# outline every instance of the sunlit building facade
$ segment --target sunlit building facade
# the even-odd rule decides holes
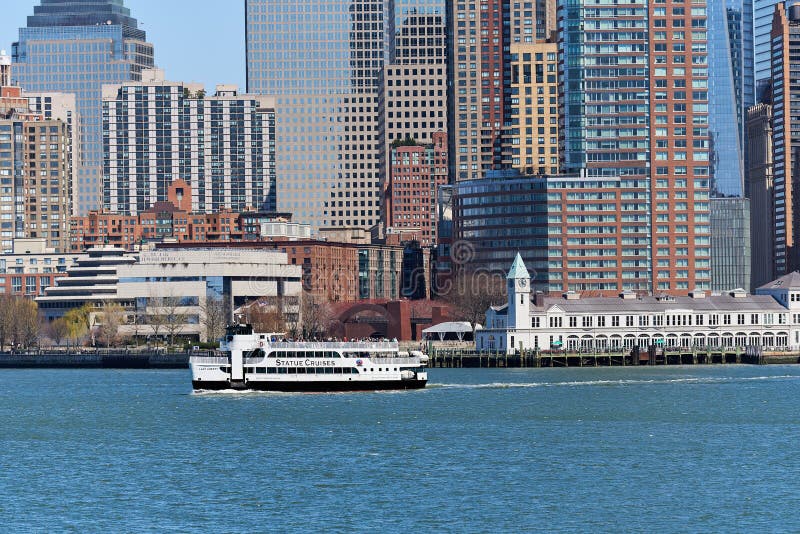
[[[275,120],[274,99],[266,96],[240,95],[236,86],[219,85],[214,95],[206,95],[202,85],[164,80],[163,72],[157,69],[145,71],[143,81],[103,86],[104,177],[103,207],[113,212],[135,215],[158,201],[167,201],[170,187],[175,180],[182,179],[191,186],[191,207],[193,211],[215,212],[225,209],[239,211],[246,210],[274,211],[275,157]]]
[[[78,153],[79,165],[76,171],[76,188],[74,192],[78,213],[99,208],[102,198],[102,172],[103,158],[101,96],[102,85],[140,79],[142,69],[153,67],[153,47],[146,39],[146,35],[121,0],[99,0],[91,2],[66,2],[59,0],[41,0],[39,5],[34,7],[34,14],[28,17],[27,26],[19,29],[19,40],[12,45],[13,70],[12,82],[32,92],[56,91],[75,94],[77,98],[77,111],[80,116]]]
[[[587,0],[559,3],[561,82],[563,96],[561,137],[565,172],[583,172],[590,177],[619,177],[624,194],[627,227],[621,230],[628,244],[618,258],[623,266],[630,260],[647,260],[650,266],[621,267],[631,290],[683,293],[696,289],[710,289],[710,219],[708,202],[712,175],[712,139],[709,126],[709,90],[707,2],[664,1],[659,3],[636,0],[618,5],[598,5]],[[601,214],[585,213],[590,218]]]

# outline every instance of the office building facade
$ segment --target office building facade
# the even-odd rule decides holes
[[[370,227],[379,221],[380,176],[379,169],[380,150],[377,140],[378,80],[388,55],[391,15],[388,4],[378,0],[368,0],[346,3],[332,1],[246,0],[247,92],[275,96],[277,109],[276,126],[276,150],[278,182],[276,190],[277,210],[294,213],[295,218],[316,228],[338,226]]]
[[[796,152],[800,144],[800,137],[793,119],[800,113],[800,77],[796,76],[800,65],[796,58],[800,55],[800,4],[788,10],[782,4],[777,4],[773,18],[771,62],[773,177],[775,247],[774,252],[776,274],[781,275],[800,268],[800,260],[795,240],[800,229],[793,186],[800,174],[797,170]]]
[[[423,145],[439,144],[434,137],[442,135],[447,126],[447,92],[445,36],[446,32],[444,0],[429,0],[424,2],[408,1],[395,3],[393,27],[394,35],[389,37],[394,42],[382,71],[378,89],[378,142],[380,149],[381,203],[382,213],[386,213],[385,204],[390,201],[388,189],[391,185],[394,146],[399,142]]]
[[[742,150],[745,163],[745,172],[747,168],[746,132],[747,109],[756,103],[755,94],[754,49],[754,23],[753,0],[727,0],[727,15],[729,44],[733,74],[733,80],[736,100]]]
[[[564,172],[571,173],[583,170],[590,177],[616,177],[622,181],[621,188],[626,190],[628,209],[641,214],[635,225],[648,229],[640,236],[617,257],[621,264],[648,258],[651,268],[622,267],[629,285],[654,292],[665,291],[680,293],[711,288],[709,198],[714,158],[709,123],[709,88],[707,2],[666,1],[662,3],[634,0],[623,5],[600,5],[587,1],[559,3],[561,82],[563,99],[561,116]]]
[[[275,211],[275,118],[274,99],[264,96],[239,95],[236,87],[220,85],[214,95],[207,96],[201,85],[165,81],[161,70],[148,70],[142,75],[145,81],[103,86],[103,122],[104,168],[103,207],[111,212],[135,215],[159,201],[166,201],[172,182],[181,179],[191,186],[191,210],[208,213],[224,210]]]
[[[751,210],[751,242],[752,274],[751,287],[758,287],[776,278],[775,255],[775,206],[773,164],[772,106],[765,104],[758,104],[748,109],[747,121],[748,173],[748,188]]]
[[[712,291],[728,291],[736,289],[743,289],[749,292],[751,288],[751,258],[750,199],[732,197],[730,198],[711,198],[710,203],[711,227],[711,241]]]
[[[731,39],[733,33],[734,39],[742,40],[744,29],[740,21],[738,32],[732,32],[731,24],[735,15],[725,6],[729,3],[724,0],[716,2],[707,2],[707,37],[708,93],[714,97],[708,99],[708,108],[711,184],[712,196],[721,197],[742,197],[744,193],[744,159],[743,144],[744,132],[743,128],[744,114],[744,68],[741,43]]]
[[[69,218],[71,214],[72,144],[71,131],[68,124],[58,119],[45,119],[43,115],[31,111],[28,100],[18,87],[0,87],[0,248],[5,252],[12,251],[14,238],[44,238],[48,247],[63,253],[69,249]]]
[[[28,17],[27,27],[20,28],[18,41],[12,45],[13,72],[12,82],[30,92],[60,92],[76,94],[77,110],[80,116],[78,152],[80,163],[76,171],[77,188],[74,193],[79,214],[99,208],[102,200],[103,143],[102,138],[101,90],[103,84],[140,80],[142,69],[153,68],[153,46],[146,41],[146,36],[121,0],[101,0],[90,2],[65,2],[58,0],[41,0],[40,5],[34,7],[34,14]]]
[[[756,100],[760,101],[765,83],[771,76],[771,38],[773,17],[775,13],[776,5],[785,3],[785,0],[741,0],[743,4],[752,4],[753,22],[754,79],[756,86]]]

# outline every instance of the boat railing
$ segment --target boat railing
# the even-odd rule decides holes
[[[415,365],[420,365],[420,359],[417,357],[405,357],[383,358],[376,358],[372,357],[374,358],[370,358],[370,362],[374,364],[393,364],[404,365],[408,364]]]
[[[399,346],[398,342],[383,341],[385,342],[274,342],[269,344],[272,349],[342,349],[350,351],[360,351],[381,350],[385,351],[398,350]]]
[[[230,360],[228,357],[222,356],[194,356],[194,355],[190,357],[190,363],[201,364],[209,364],[213,365],[222,364],[228,364]]]

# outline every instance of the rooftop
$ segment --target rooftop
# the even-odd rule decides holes
[[[712,312],[717,311],[745,310],[755,308],[761,311],[785,312],[786,308],[769,295],[754,295],[734,296],[733,292],[728,294],[710,296],[703,298],[697,298],[677,296],[667,299],[651,296],[645,296],[629,299],[614,297],[593,297],[573,299],[550,297],[545,297],[543,307],[531,307],[531,314],[539,314],[555,306],[567,313],[587,313],[604,314],[641,313],[645,312],[660,313],[677,310],[700,311]]]
[[[758,289],[770,290],[777,289],[787,289],[800,290],[800,272],[794,271],[759,287]]]
[[[530,275],[521,256],[518,252],[506,278],[508,279],[530,279]]]

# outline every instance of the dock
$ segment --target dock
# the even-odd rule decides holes
[[[105,368],[128,369],[169,369],[188,368],[189,353],[185,352],[170,353],[162,351],[132,351],[99,349],[95,350],[61,351],[38,350],[0,353],[0,368]]]
[[[636,349],[625,351],[525,351],[508,354],[496,352],[479,352],[468,350],[432,350],[430,356],[430,367],[447,368],[494,368],[589,367],[643,366],[749,364],[753,365],[776,364],[793,364],[800,363],[800,352],[763,351],[756,348],[732,347],[699,349],[678,347],[668,348],[651,348],[642,352]]]

